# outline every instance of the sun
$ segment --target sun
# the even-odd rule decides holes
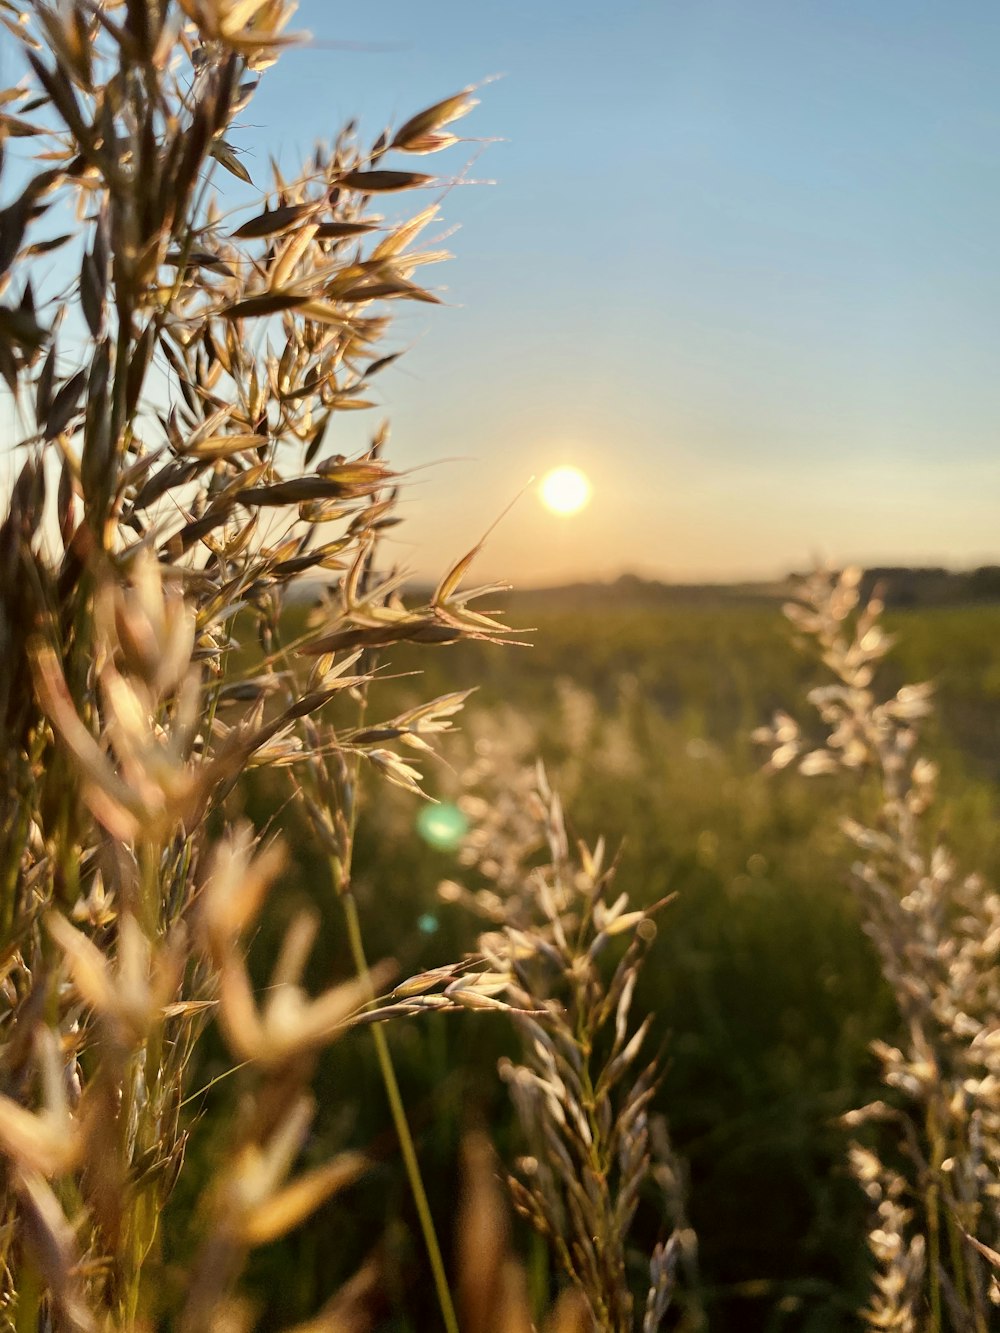
[[[568,516],[578,513],[590,501],[592,490],[591,483],[585,474],[579,469],[570,465],[564,465],[551,470],[542,478],[539,488],[539,496],[543,505],[552,512],[559,515]]]

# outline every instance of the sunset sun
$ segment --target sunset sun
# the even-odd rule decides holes
[[[539,494],[542,504],[554,514],[566,516],[575,514],[585,507],[591,498],[592,488],[589,480],[583,472],[574,466],[565,465],[556,468],[549,472],[542,478],[539,488]]]

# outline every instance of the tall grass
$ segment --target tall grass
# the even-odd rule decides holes
[[[516,1208],[543,1237],[578,1293],[591,1326],[623,1333],[635,1326],[635,1304],[627,1260],[632,1224],[644,1190],[658,1196],[665,1231],[649,1258],[643,1333],[660,1328],[674,1294],[674,1273],[680,1255],[693,1270],[695,1239],[683,1216],[679,1169],[661,1126],[659,1170],[654,1164],[650,1106],[662,1073],[658,1059],[639,1063],[653,1018],[648,1013],[633,1030],[629,1017],[639,975],[662,902],[631,910],[627,893],[613,894],[614,867],[606,865],[605,844],[571,846],[560,802],[541,767],[518,773],[509,754],[495,747],[488,774],[477,773],[477,788],[465,801],[479,816],[463,859],[483,883],[473,891],[447,880],[439,889],[444,900],[464,902],[492,927],[479,938],[479,948],[494,970],[515,978],[508,991],[526,1047],[523,1063],[501,1060],[500,1074],[509,1087],[530,1149],[509,1182]],[[603,975],[603,957],[618,952],[609,976]]]
[[[349,881],[359,767],[416,791],[420,774],[399,752],[446,728],[461,698],[434,702],[383,723],[359,714],[377,648],[498,636],[500,623],[470,610],[459,584],[472,556],[460,560],[425,604],[407,608],[373,558],[380,532],[394,521],[395,473],[383,457],[384,429],[356,459],[323,448],[334,415],[365,406],[370,379],[385,366],[389,302],[437,300],[413,275],[443,252],[414,247],[438,215],[435,204],[393,223],[373,212],[373,200],[433,185],[407,161],[456,142],[448,128],[475,105],[469,90],[428,108],[366,148],[347,130],[293,179],[274,176],[257,205],[232,216],[215,186],[218,170],[250,183],[232,127],[283,46],[294,6],[282,0],[75,2],[1,14],[23,53],[27,78],[3,95],[3,141],[38,150],[14,171],[14,195],[0,214],[0,368],[15,406],[19,471],[0,533],[0,640],[3,646],[2,961],[4,996],[0,1141],[4,1154],[0,1272],[5,1319],[18,1328],[245,1327],[252,1314],[237,1292],[248,1252],[284,1234],[367,1171],[367,1158],[352,1152],[295,1172],[316,1106],[309,1085],[322,1050],[349,1031],[403,1013],[467,1008],[503,989],[506,978],[468,969],[386,995],[395,967],[366,962]],[[325,846],[354,941],[357,974],[311,995],[301,982],[318,924],[307,912],[289,920],[266,991],[257,993],[247,972],[247,940],[289,854],[239,819],[240,791],[252,769],[286,772]],[[198,1254],[180,1282],[164,1264],[160,1228],[193,1134],[187,1069],[207,1023],[215,1022],[242,1092],[224,1149],[197,1191]],[[320,622],[291,643],[281,637],[283,594],[305,571],[333,573],[338,591]],[[424,1221],[446,1326],[456,1327],[430,1218]],[[336,1297],[326,1325],[346,1317]]]
[[[937,766],[919,750],[919,726],[931,711],[932,686],[908,683],[886,697],[876,693],[877,672],[893,643],[881,624],[882,606],[877,594],[862,602],[860,569],[838,574],[816,571],[785,610],[795,627],[814,640],[832,680],[809,695],[825,729],[820,744],[812,745],[793,718],[783,713],[759,738],[773,747],[770,764],[818,777],[846,770],[860,779],[868,798],[844,829],[858,851],[851,875],[864,923],[898,1007],[902,1035],[898,1045],[879,1040],[873,1047],[889,1095],[844,1117],[851,1128],[884,1121],[894,1130],[893,1165],[874,1147],[856,1142],[851,1149],[851,1164],[876,1213],[868,1241],[875,1261],[874,1291],[863,1316],[870,1328],[985,1330],[994,1323],[1000,1294],[996,1273],[1000,1266],[1000,1086],[998,1054],[1000,896],[977,875],[961,873],[937,823]]]

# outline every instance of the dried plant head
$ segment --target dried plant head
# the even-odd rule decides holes
[[[959,1327],[985,1331],[995,1321],[996,1285],[993,1256],[1000,1245],[1000,1215],[997,1165],[1000,1160],[1000,1074],[996,1025],[1000,1002],[995,950],[1000,926],[1000,894],[976,875],[962,874],[937,830],[937,766],[921,752],[921,724],[932,711],[933,688],[928,683],[906,684],[891,694],[879,693],[878,671],[894,640],[882,626],[883,603],[877,592],[862,598],[863,572],[820,569],[802,581],[786,612],[796,629],[813,641],[832,680],[808,695],[822,726],[819,746],[785,713],[756,735],[771,751],[771,770],[795,766],[808,777],[822,779],[839,772],[866,780],[875,797],[842,824],[857,852],[851,878],[868,934],[897,1004],[900,1028],[897,1041],[871,1044],[893,1103],[878,1101],[845,1117],[845,1126],[890,1129],[905,1160],[905,1175],[882,1159],[888,1152],[854,1144],[850,1163],[876,1214],[868,1240],[875,1266],[873,1296],[862,1316],[869,1328],[924,1328]]]
[[[464,861],[485,876],[490,888],[472,892],[450,882],[443,886],[447,901],[464,901],[493,925],[479,944],[492,969],[511,974],[508,992],[525,1045],[524,1063],[502,1060],[499,1072],[509,1088],[529,1148],[508,1181],[516,1210],[542,1235],[572,1288],[552,1314],[554,1324],[615,1331],[634,1327],[635,1303],[626,1263],[627,1239],[642,1192],[665,1189],[661,1205],[674,1236],[652,1254],[644,1327],[653,1333],[665,1319],[675,1291],[676,1256],[683,1246],[693,1258],[693,1238],[682,1218],[678,1169],[668,1170],[666,1139],[660,1131],[660,1160],[654,1169],[650,1130],[650,1104],[661,1079],[658,1059],[644,1065],[639,1058],[653,1019],[648,1015],[633,1029],[629,1016],[642,959],[655,934],[654,916],[663,903],[631,911],[627,894],[611,895],[615,867],[606,865],[604,844],[571,846],[560,802],[538,764],[515,790],[525,794],[522,804],[508,799],[499,818],[486,790],[482,808],[486,837],[471,829]],[[617,941],[625,946],[607,970],[604,956]]]
[[[323,1049],[358,1028],[423,1013],[504,1007],[509,975],[457,967],[389,993],[393,963],[308,989],[302,980],[317,928],[311,914],[291,914],[268,987],[251,976],[247,948],[268,892],[282,893],[283,852],[240,821],[248,771],[273,767],[304,803],[347,895],[359,765],[413,791],[420,783],[412,757],[426,755],[464,700],[464,692],[409,709],[384,725],[333,726],[333,709],[372,680],[375,650],[505,637],[501,621],[471,609],[463,556],[422,603],[406,606],[398,575],[377,573],[377,545],[394,523],[400,472],[385,458],[385,426],[348,456],[329,442],[340,414],[374,406],[377,380],[399,354],[384,343],[398,302],[441,303],[427,276],[443,258],[434,176],[408,164],[458,141],[453,129],[476,102],[469,87],[428,107],[368,144],[350,126],[291,175],[273,166],[254,183],[240,139],[260,75],[295,39],[288,0],[32,0],[0,11],[25,79],[0,94],[0,150],[16,138],[23,163],[0,151],[0,375],[9,392],[19,469],[0,526],[0,738],[6,779],[0,788],[0,1084],[0,1306],[19,1328],[250,1328],[254,1314],[237,1289],[249,1251],[282,1235],[364,1172],[356,1155],[302,1168],[298,1161],[314,1108],[308,1084]],[[191,1187],[199,1250],[185,1293],[166,1280],[161,1224],[199,1124],[189,1080],[207,1023],[219,1024],[239,1098],[210,1177]],[[322,620],[292,630],[285,595],[305,577],[329,585]],[[319,1319],[332,1329],[359,1319],[368,1272],[352,1295],[332,1295]],[[256,202],[233,209],[225,178],[255,187]]]

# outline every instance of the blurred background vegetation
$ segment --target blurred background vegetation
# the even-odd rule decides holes
[[[838,779],[765,774],[749,733],[780,707],[806,719],[805,693],[823,678],[821,667],[797,647],[774,589],[673,589],[628,578],[616,584],[514,595],[506,610],[531,647],[462,645],[432,655],[394,653],[393,675],[372,692],[369,718],[387,717],[408,701],[478,685],[447,761],[429,772],[428,790],[450,802],[477,747],[499,747],[530,763],[539,754],[564,795],[573,831],[590,842],[603,833],[620,852],[619,883],[639,906],[671,893],[638,1001],[656,1014],[656,1036],[667,1044],[667,1074],[657,1100],[690,1173],[690,1216],[700,1244],[700,1298],[712,1330],[821,1333],[855,1328],[866,1295],[865,1200],[844,1166],[848,1132],[836,1123],[841,1114],[883,1094],[867,1043],[892,1038],[895,1018],[846,885],[851,856],[838,822],[860,799]],[[362,1032],[329,1051],[319,1075],[315,1159],[347,1144],[375,1145],[379,1167],[287,1241],[257,1253],[250,1277],[268,1323],[304,1317],[379,1245],[385,1252],[384,1330],[430,1329],[437,1319],[371,1044]],[[884,685],[928,679],[937,685],[938,710],[927,741],[943,772],[942,829],[964,864],[993,876],[1000,861],[996,808],[1000,760],[1000,606],[949,587],[948,596],[899,596],[887,624],[898,636]],[[495,1063],[516,1041],[502,1017],[467,1014],[392,1025],[388,1032],[442,1236],[449,1245],[460,1195],[458,1149],[464,1131],[485,1126],[508,1162],[520,1147]],[[463,878],[456,852],[429,847],[414,830],[421,803],[382,784],[363,798],[355,876],[370,957],[395,956],[405,976],[475,949],[477,920],[436,894],[441,879]],[[272,773],[257,782],[248,812],[259,826],[280,826],[292,848],[289,890],[275,899],[287,915],[298,898],[318,906],[326,924],[313,965],[317,985],[351,968],[323,854],[287,804],[287,790]],[[211,1152],[213,1124],[223,1125],[230,1102],[224,1081],[192,1103],[204,1118],[197,1151]],[[253,945],[260,978],[266,978],[283,921],[269,920]],[[525,1233],[518,1235],[540,1301],[549,1284],[544,1254]],[[216,1071],[210,1048],[194,1086],[208,1084]],[[186,1238],[170,1236],[180,1270]]]

